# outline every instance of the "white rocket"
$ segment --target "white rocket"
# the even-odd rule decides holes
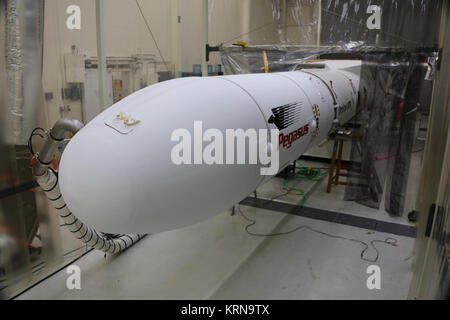
[[[128,96],[104,111],[91,121],[71,139],[62,156],[59,173],[59,183],[62,195],[69,209],[81,220],[99,230],[112,233],[154,233],[178,228],[196,223],[225,210],[242,200],[270,177],[261,175],[262,164],[212,164],[196,162],[198,148],[204,148],[209,142],[197,146],[192,140],[192,154],[181,155],[192,159],[191,164],[174,162],[171,156],[177,142],[173,141],[173,133],[181,128],[195,138],[212,128],[224,133],[230,129],[279,130],[276,146],[267,141],[267,149],[279,150],[279,171],[310,148],[324,141],[334,125],[343,124],[354,116],[358,97],[361,62],[356,60],[328,60],[313,62],[310,67],[298,71],[277,73],[182,78],[151,85]],[[198,132],[200,122],[202,132]]]

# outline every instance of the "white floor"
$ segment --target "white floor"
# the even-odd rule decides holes
[[[288,235],[273,237],[255,237],[246,233],[245,227],[248,223],[238,213],[233,216],[225,212],[196,225],[181,229],[149,236],[122,254],[104,257],[102,252],[92,251],[74,263],[81,268],[81,290],[68,290],[66,286],[67,273],[63,270],[24,293],[17,299],[232,299],[406,299],[412,274],[411,268],[414,239],[371,231],[359,228],[242,206],[243,212],[257,221],[256,225],[249,229],[254,232],[269,233],[275,231],[288,231],[302,224],[335,235],[357,239],[365,242],[392,237],[398,240],[398,246],[376,243],[380,256],[376,264],[361,260],[360,255],[364,245],[350,241],[332,238],[303,229]],[[313,185],[309,182],[302,182],[298,185],[305,190],[311,189],[306,206],[342,212],[403,224],[408,224],[405,218],[393,218],[381,210],[370,209],[352,202],[342,201],[344,188],[338,185],[329,195],[325,191],[326,180]],[[381,270],[381,290],[369,290],[366,285],[368,265],[377,264]],[[283,193],[280,179],[274,179],[257,190],[259,197],[271,198]],[[276,200],[297,204],[299,196],[288,195]],[[367,257],[375,257],[375,252],[372,248],[367,251]]]

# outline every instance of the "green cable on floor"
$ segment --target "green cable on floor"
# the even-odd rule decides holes
[[[326,173],[324,170],[316,168],[306,167],[299,161],[297,160],[295,164],[301,168],[296,169],[296,174],[291,178],[285,178],[283,181],[283,188],[289,192],[294,191],[299,193],[302,197],[298,207],[303,207],[306,200],[306,196],[303,190],[295,186],[289,185],[287,184],[291,181],[297,181],[305,179],[312,181],[319,181],[324,177]]]
[[[318,181],[322,179],[326,174],[326,171],[325,171],[321,169],[309,167],[305,167],[301,162],[297,160],[296,165],[300,167],[297,176],[301,178],[303,178],[314,181]]]

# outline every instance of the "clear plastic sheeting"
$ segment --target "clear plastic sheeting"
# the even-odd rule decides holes
[[[385,209],[393,215],[402,215],[406,196],[411,157],[414,145],[416,120],[419,113],[420,91],[424,76],[423,63],[429,52],[403,52],[369,53],[363,54],[363,63],[361,73],[361,82],[366,84],[367,88],[360,88],[360,99],[357,114],[353,122],[354,127],[351,156],[352,164],[349,169],[350,174],[345,195],[345,200],[353,200],[373,208],[379,208],[385,194]]]
[[[228,40],[221,49],[221,56],[226,74],[274,72],[295,70],[297,66],[312,58],[339,59],[362,59],[361,84],[367,84],[360,88],[360,98],[357,115],[352,123],[354,134],[352,145],[349,184],[346,188],[345,199],[357,201],[370,207],[379,208],[383,201],[386,211],[394,215],[401,215],[412,208],[405,208],[408,183],[412,156],[423,148],[424,138],[418,140],[418,126],[426,132],[426,124],[431,95],[432,81],[424,80],[427,69],[427,59],[438,51],[437,47],[442,1],[418,0],[405,1],[387,0],[372,1],[312,0],[272,0],[270,4],[272,23],[267,20],[267,15],[250,16],[249,31],[233,39],[233,46]],[[295,36],[300,32],[304,37]],[[254,1],[247,3],[252,6]]]
[[[264,54],[267,58],[267,69],[271,72],[294,71],[298,65],[310,59],[319,57],[323,54],[332,53],[337,53],[352,54],[354,49],[358,49],[358,53],[364,49],[359,43],[350,43],[343,46],[323,46],[319,48],[308,46],[289,46],[277,45],[255,46],[249,46],[245,48],[233,46],[222,47],[221,52],[222,63],[226,74],[257,73],[261,73],[265,72]]]
[[[270,72],[289,71],[295,70],[298,65],[312,58],[333,59],[362,59],[360,95],[356,117],[349,124],[353,131],[350,173],[349,184],[346,188],[345,199],[355,201],[370,207],[379,208],[383,200],[386,211],[394,215],[401,215],[405,213],[405,203],[412,155],[421,151],[421,146],[417,146],[418,120],[426,122],[431,96],[431,81],[424,80],[427,69],[426,59],[434,54],[435,48],[399,49],[359,46],[352,43],[343,46],[335,46],[316,48],[269,46],[238,48],[229,47],[222,50],[222,59],[226,72],[231,74],[254,72],[265,72],[264,54],[267,56],[267,65]]]
[[[360,99],[357,114],[354,120],[354,127],[351,157],[353,164],[349,169],[350,176],[348,177],[349,185],[347,185],[345,199],[357,201],[369,206],[378,208],[381,200],[385,183],[385,178],[390,157],[391,143],[399,133],[394,130],[394,122],[399,119],[397,113],[405,93],[409,71],[409,65],[408,56],[404,54],[399,54],[394,57],[386,54],[365,54],[361,72],[361,82],[368,86],[360,89]]]
[[[383,46],[406,47],[424,45],[428,46],[436,44],[439,25],[439,19],[442,6],[442,0],[327,0],[245,0],[241,1],[229,0],[209,0],[210,11],[209,20],[210,39],[228,45],[233,41],[244,41],[251,45],[269,45],[273,44],[294,45],[335,45],[362,42],[368,46]],[[241,17],[237,25],[227,26],[228,32],[219,32],[224,25],[224,16],[233,12],[233,17]],[[226,38],[230,36],[230,32],[236,33],[236,37]]]
[[[320,31],[319,26],[321,18],[320,16],[321,6],[320,1],[314,0],[271,0],[272,13],[272,17],[274,21],[273,27],[280,43],[316,43],[320,38]]]
[[[228,40],[216,32],[209,37],[222,44],[222,60],[227,74],[264,72],[263,49],[267,55],[270,71],[291,70],[304,59],[328,52],[364,51],[366,47],[372,52],[374,47],[391,48],[409,48],[434,47],[438,42],[439,26],[443,0],[412,0],[408,1],[392,0],[365,1],[353,0],[346,1],[338,0],[267,0],[263,1],[247,0],[238,5],[234,4],[233,8],[243,13],[250,12],[242,18],[241,33]],[[223,4],[223,0],[213,0],[210,16],[210,30],[219,29],[219,25],[224,23],[216,13],[218,7]],[[241,40],[246,44],[238,45]]]
[[[9,100],[11,119],[13,124],[14,140],[14,144],[26,146],[29,134],[35,125],[38,114],[38,109],[39,105],[42,101],[42,95],[41,91],[42,83],[40,75],[42,67],[42,45],[43,19],[44,2],[32,0],[5,0],[6,10],[5,16],[6,46],[6,57],[9,91]]]
[[[360,98],[357,115],[352,123],[354,134],[352,145],[349,184],[346,188],[345,199],[355,201],[373,208],[379,208],[384,198],[384,209],[394,215],[407,214],[405,205],[410,169],[411,157],[422,149],[419,143],[417,121],[425,122],[421,125],[426,131],[426,118],[429,109],[431,89],[430,81],[424,80],[427,69],[426,59],[434,54],[435,48],[406,48],[398,49],[361,46],[351,43],[344,46],[335,46],[316,48],[309,48],[270,46],[239,48],[228,47],[222,50],[222,60],[227,73],[265,72],[264,54],[267,58],[267,66],[270,72],[295,70],[297,66],[311,58],[347,59],[362,59],[361,82],[367,86],[360,88]]]
[[[30,168],[30,153],[27,144],[32,128],[42,125],[39,121],[43,112],[41,100],[42,96],[42,34],[44,1],[28,0],[0,0],[0,83],[0,229],[0,300],[11,298],[51,272],[62,264],[65,258],[62,254],[60,229],[57,217],[49,207],[42,190],[37,189]]]
[[[421,154],[424,150],[425,138],[420,136],[426,134],[428,117],[430,109],[432,85],[432,81],[425,80],[425,75],[427,70],[426,55],[420,54],[415,54],[410,57],[410,61],[408,78],[408,82],[406,87],[405,98],[400,101],[400,105],[396,107],[397,111],[394,120],[392,131],[395,134],[391,137],[388,164],[388,170],[387,177],[390,179],[387,184],[385,203],[385,210],[393,214],[400,215],[407,210],[413,210],[412,205],[408,208],[405,204],[408,202],[415,202],[415,197],[417,193],[416,187],[410,184],[408,192],[408,185],[409,177],[413,175],[418,176],[416,172],[411,172],[411,170],[418,171],[417,168],[421,160]],[[413,195],[412,199],[407,199],[408,194]]]
[[[340,42],[363,41],[367,45],[376,45],[398,47],[426,46],[436,44],[439,28],[439,21],[442,4],[442,0],[376,0],[366,1],[350,0],[346,1],[340,0],[322,0],[321,11],[322,11],[321,44],[335,44]],[[379,6],[379,26],[377,26],[375,8]]]

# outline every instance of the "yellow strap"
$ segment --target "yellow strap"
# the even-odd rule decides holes
[[[238,41],[237,40],[236,45],[239,45],[243,47],[243,48],[247,48],[247,43],[243,41]]]
[[[269,73],[269,68],[267,55],[265,50],[262,51],[262,52],[264,64],[264,67],[265,73]]]

